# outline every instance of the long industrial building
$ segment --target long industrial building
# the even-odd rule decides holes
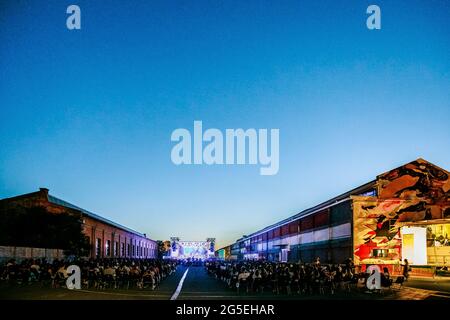
[[[374,180],[279,222],[239,239],[229,246],[219,249],[215,254],[221,259],[262,259],[270,261],[303,262],[310,262],[317,257],[324,263],[341,263],[350,258],[358,265],[376,264],[381,265],[399,265],[406,257],[413,266],[443,266],[450,263],[450,173],[443,169],[422,159],[418,159],[407,164],[379,175]]]
[[[56,214],[69,214],[79,216],[82,222],[83,233],[88,237],[90,245],[90,258],[157,258],[158,250],[157,242],[147,237],[147,235],[136,231],[72,204],[49,194],[49,190],[41,187],[39,191],[0,200],[0,205],[12,207],[16,206],[27,207],[44,207],[49,212]]]

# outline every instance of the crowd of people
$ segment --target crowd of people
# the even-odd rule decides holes
[[[55,260],[51,263],[43,259],[36,259],[24,260],[19,263],[12,259],[0,266],[0,281],[16,285],[40,283],[44,286],[55,287],[61,287],[66,285],[66,281],[69,276],[67,269],[69,265],[76,265],[80,267],[81,275],[81,284],[84,289],[104,289],[108,288],[117,289],[128,289],[132,288],[153,290],[158,287],[162,280],[175,272],[177,265],[177,261],[161,260],[123,259],[98,259],[66,261],[62,260]]]
[[[349,292],[359,287],[366,289],[366,282],[370,274],[365,272],[360,272],[354,265],[350,259],[343,264],[323,265],[318,258],[312,263],[293,263],[273,262],[257,260],[253,261],[229,261],[211,260],[204,263],[205,268],[210,275],[224,282],[230,289],[235,290],[239,293],[261,293],[269,291],[275,294],[333,294],[338,291],[344,291]],[[85,289],[156,289],[163,279],[175,273],[178,265],[182,265],[187,267],[204,265],[202,260],[183,260],[107,259],[73,260],[69,261],[55,260],[51,263],[43,259],[31,259],[18,262],[12,259],[0,265],[0,281],[14,285],[23,285],[35,283],[39,283],[43,286],[56,288],[66,286],[66,281],[69,276],[67,269],[70,265],[76,265],[80,267],[81,275],[81,286]],[[387,268],[383,268],[381,275],[381,286],[390,288],[394,281]],[[409,265],[406,259],[403,271],[403,279],[408,280]]]
[[[369,275],[368,273],[355,271],[355,268],[350,258],[346,263],[337,265],[321,265],[319,258],[313,263],[289,263],[258,261],[242,261],[238,262],[226,261],[215,261],[206,263],[207,272],[211,275],[224,282],[230,289],[235,290],[239,293],[262,293],[266,291],[270,291],[274,294],[333,294],[338,291],[345,291],[349,292],[357,288],[366,288],[365,284]],[[389,287],[394,283],[386,267],[381,275],[381,285],[384,287]]]

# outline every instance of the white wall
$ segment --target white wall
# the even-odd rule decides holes
[[[402,242],[402,260],[406,258],[411,265],[427,265],[427,258],[426,235],[426,227],[412,227],[406,226],[401,228]],[[404,235],[413,235],[413,244],[409,244],[405,243]]]

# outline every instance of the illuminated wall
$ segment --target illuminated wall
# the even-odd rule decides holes
[[[383,263],[397,263],[401,257],[401,242],[400,227],[409,223],[422,221],[450,219],[450,173],[431,164],[421,159],[419,159],[410,163],[381,175],[377,177],[377,197],[352,196],[353,202],[353,226],[354,259],[356,264]]]
[[[427,265],[427,247],[426,242],[427,228],[423,227],[406,226],[401,228],[402,244],[402,259],[407,258],[410,264],[415,265]]]
[[[217,255],[216,253],[217,258],[222,259],[230,259],[231,253],[231,245],[224,247],[216,251]]]

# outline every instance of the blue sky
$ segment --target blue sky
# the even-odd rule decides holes
[[[450,5],[448,1],[110,1],[24,1],[1,1],[0,9],[0,198],[34,191],[45,185],[52,194],[159,239],[178,236],[186,240],[201,240],[216,236],[219,245],[227,244],[242,236],[373,179],[378,174],[420,157],[450,170],[450,23]],[[259,166],[174,166],[170,158],[172,131],[178,128],[192,129],[194,120],[202,120],[204,128],[280,128],[280,170],[276,176],[259,176]],[[371,4],[380,5],[383,29],[371,31],[366,28],[366,8]],[[80,5],[82,30],[70,31],[66,28],[66,7],[71,4]]]

